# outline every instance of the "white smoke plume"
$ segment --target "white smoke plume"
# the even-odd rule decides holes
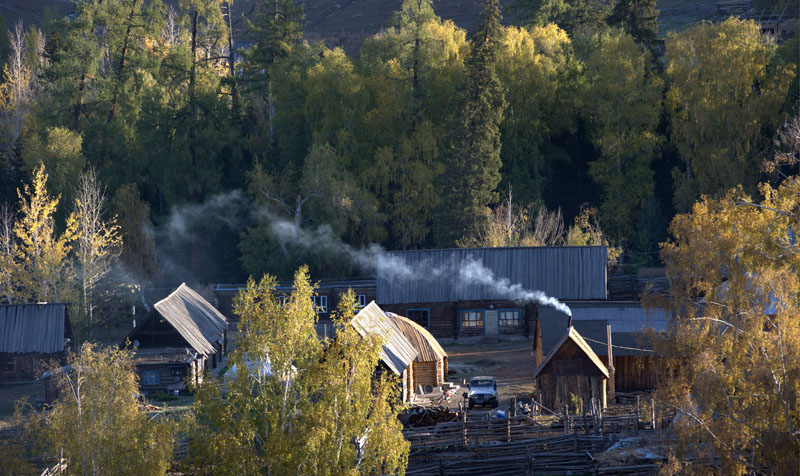
[[[393,281],[428,281],[446,276],[450,279],[457,279],[459,288],[471,285],[482,285],[499,295],[518,302],[534,302],[555,308],[571,316],[571,310],[567,305],[539,290],[529,290],[517,283],[512,283],[506,278],[497,278],[492,271],[477,260],[467,260],[454,267],[448,266],[439,268],[435,266],[422,264],[415,268],[398,256],[388,253],[378,245],[374,244],[364,249],[356,249],[338,239],[329,226],[324,225],[315,230],[306,230],[289,221],[269,216],[271,223],[270,229],[276,238],[283,242],[291,243],[308,249],[323,250],[346,256],[363,269],[373,272],[382,279]]]

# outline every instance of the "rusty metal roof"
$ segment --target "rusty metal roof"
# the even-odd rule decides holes
[[[376,338],[382,340],[381,359],[395,374],[400,375],[414,360],[417,356],[418,352],[400,330],[376,303],[372,301],[359,312],[351,321],[353,326],[362,336]]]
[[[417,350],[418,354],[415,360],[418,362],[433,362],[438,361],[447,357],[446,353],[432,334],[422,326],[407,318],[390,312],[385,313],[400,330],[413,347]]]
[[[154,310],[171,324],[192,347],[196,351],[201,354],[208,355],[217,352],[218,342],[222,340],[222,335],[228,327],[227,319],[212,305],[184,283],[164,299],[155,304]]]
[[[72,338],[72,331],[68,315],[67,305],[62,303],[46,303],[42,304],[27,304],[5,305],[0,306],[0,352],[7,353],[56,353],[65,350],[66,339]]]

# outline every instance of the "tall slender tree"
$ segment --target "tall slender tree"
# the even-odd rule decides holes
[[[439,221],[438,240],[442,245],[451,245],[467,235],[476,231],[476,225],[488,217],[489,205],[497,201],[496,187],[500,181],[501,158],[500,125],[506,105],[503,88],[497,73],[497,58],[503,34],[499,0],[486,0],[477,28],[470,38],[470,52],[466,63],[467,77],[458,112],[453,120],[451,145],[448,151],[448,162],[444,184],[442,215]]]

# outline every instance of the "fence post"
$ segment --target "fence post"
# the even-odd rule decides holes
[[[507,442],[511,442],[511,418],[508,414],[506,419],[507,421]]]
[[[640,421],[640,397],[638,394],[636,397],[636,410],[635,414],[636,418],[636,429],[638,433],[638,431],[640,427],[639,423]]]
[[[656,409],[655,407],[656,405],[654,396],[651,396],[651,405],[652,403],[651,412],[651,424],[652,430],[656,430]]]
[[[569,426],[570,428],[569,422],[569,418],[568,405],[564,405],[564,432],[565,434],[569,434]]]

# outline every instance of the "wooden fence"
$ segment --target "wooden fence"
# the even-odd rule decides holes
[[[655,463],[605,466],[597,461],[595,454],[606,450],[618,437],[656,428],[656,416],[645,410],[648,404],[637,404],[608,409],[587,414],[556,414],[540,407],[537,416],[525,415],[511,415],[507,418],[494,418],[489,414],[477,418],[474,411],[468,419],[467,412],[460,412],[458,421],[443,423],[430,427],[406,428],[404,435],[411,445],[407,474],[414,476],[428,475],[445,476],[480,474],[491,476],[520,475],[614,474],[627,475],[647,475],[656,473],[658,469]]]

